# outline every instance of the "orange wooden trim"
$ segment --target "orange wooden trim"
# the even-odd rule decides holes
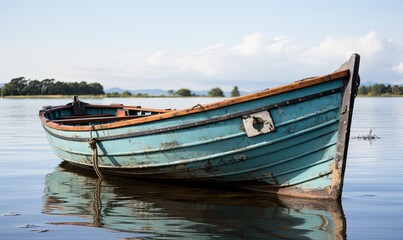
[[[123,109],[130,110],[138,111],[149,112],[160,113],[164,113],[174,111],[176,110],[162,109],[145,108],[140,107],[126,106],[125,105]]]
[[[217,102],[199,106],[200,107],[177,110],[168,110],[165,113],[152,115],[138,119],[132,119],[124,121],[96,125],[94,126],[95,130],[102,129],[117,128],[165,119],[206,111],[249,101],[266,97],[311,86],[349,76],[349,69],[345,70],[337,71],[327,75],[304,79],[288,84],[281,86],[238,97],[227,99]],[[40,119],[42,123],[51,128],[68,131],[90,131],[91,126],[76,126],[60,125],[49,120],[44,117],[44,112],[40,112]],[[139,108],[139,110],[144,110],[143,108]],[[163,110],[155,110],[158,111],[165,111]],[[91,108],[91,105],[87,106]]]

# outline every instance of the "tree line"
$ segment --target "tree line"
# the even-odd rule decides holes
[[[193,96],[197,96],[197,95],[187,88],[182,88],[176,91],[172,90],[169,90],[167,91],[170,96],[175,95],[184,97]],[[217,87],[210,89],[207,96],[210,97],[223,97],[225,96],[223,91],[218,87]],[[240,96],[240,93],[237,86],[235,86],[231,92],[231,97],[235,97]]]
[[[366,85],[368,86],[363,85],[359,87],[358,93],[359,95],[374,96],[399,96],[403,95],[403,86],[401,85],[380,84],[374,84],[372,85]]]
[[[0,90],[2,96],[18,96],[41,95],[105,95],[102,85],[98,83],[92,83],[88,84],[84,81],[78,82],[63,82],[52,79],[36,80],[26,79],[22,77],[12,79],[9,83],[4,84]],[[167,96],[176,96],[183,97],[200,96],[193,92],[187,88],[182,88],[176,91],[172,90],[167,91]],[[150,97],[147,93],[132,94],[129,90],[122,93],[113,92],[106,94],[107,97]],[[225,97],[224,92],[218,87],[208,90],[208,97]],[[237,86],[235,86],[231,92],[231,97],[241,96]]]
[[[204,95],[198,95],[187,88],[182,88],[176,91],[174,90],[168,90],[167,92],[168,96],[189,97],[195,97],[206,96]],[[115,92],[107,93],[108,98],[109,97],[151,97],[146,93],[141,93],[133,94],[129,91],[125,91],[121,93]],[[208,97],[225,97],[224,93],[219,87],[215,87],[208,91]],[[237,86],[235,86],[231,92],[231,97],[235,97],[240,96],[240,93]]]
[[[4,84],[1,90],[1,94],[4,96],[46,95],[100,95],[104,94],[103,86],[98,83],[92,83],[88,84],[84,81],[78,82],[67,82],[55,81],[55,79],[44,79],[43,81],[26,79],[22,77],[12,79],[9,83]]]
[[[140,93],[134,94],[129,91],[125,90],[127,91],[121,92],[123,93],[115,92],[111,92],[106,94],[107,97],[115,98],[124,97],[152,97],[146,93]]]

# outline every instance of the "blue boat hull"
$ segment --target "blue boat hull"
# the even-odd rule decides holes
[[[115,127],[100,123],[100,127],[84,131],[80,127],[67,130],[51,126],[44,122],[43,126],[53,150],[60,158],[81,167],[96,168],[103,173],[157,179],[167,179],[233,183],[242,187],[293,196],[340,199],[346,158],[354,95],[357,87],[358,75],[358,55],[354,55],[350,61],[349,74],[341,77],[303,87],[261,97],[254,95],[250,100],[231,103],[231,99],[226,100],[222,107],[197,106],[192,109],[179,111],[177,115],[172,111],[170,117]],[[89,138],[95,140],[96,166],[94,164],[94,152],[86,142]],[[41,112],[48,120],[56,117],[50,109]],[[87,114],[99,113],[99,108],[87,106]],[[63,111],[59,110],[58,114],[64,115]],[[351,63],[357,68],[352,68]],[[187,113],[199,109],[193,113]]]

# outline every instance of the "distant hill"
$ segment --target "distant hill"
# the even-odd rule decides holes
[[[107,89],[103,92],[108,93],[117,92],[118,93],[122,93],[126,90],[119,88],[109,88],[111,89]]]
[[[156,89],[148,89],[134,90],[130,90],[118,88],[111,88],[106,90],[105,89],[105,93],[109,93],[116,92],[121,94],[122,93],[126,91],[128,91],[135,95],[138,94],[147,94],[151,96],[157,96],[164,95],[168,95],[167,91],[166,90]]]
[[[126,91],[128,91],[132,93],[133,95],[140,94],[147,94],[151,96],[159,96],[164,95],[164,96],[168,95],[168,94],[167,90],[157,89],[146,89],[134,90],[130,90],[118,88],[111,88],[105,90],[105,93],[109,93],[116,92],[120,94]],[[192,91],[192,93],[193,93],[200,96],[207,96],[209,91],[210,90],[203,90],[199,91]],[[228,97],[232,94],[231,93],[229,90],[228,92],[224,92],[225,96],[229,96]],[[243,95],[248,94],[248,92],[240,91],[240,94]]]

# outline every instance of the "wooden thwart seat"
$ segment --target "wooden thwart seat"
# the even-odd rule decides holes
[[[58,120],[70,119],[85,118],[92,118],[103,117],[107,117],[116,116],[112,114],[85,114],[87,115],[73,116],[64,116],[58,117],[57,121]]]

